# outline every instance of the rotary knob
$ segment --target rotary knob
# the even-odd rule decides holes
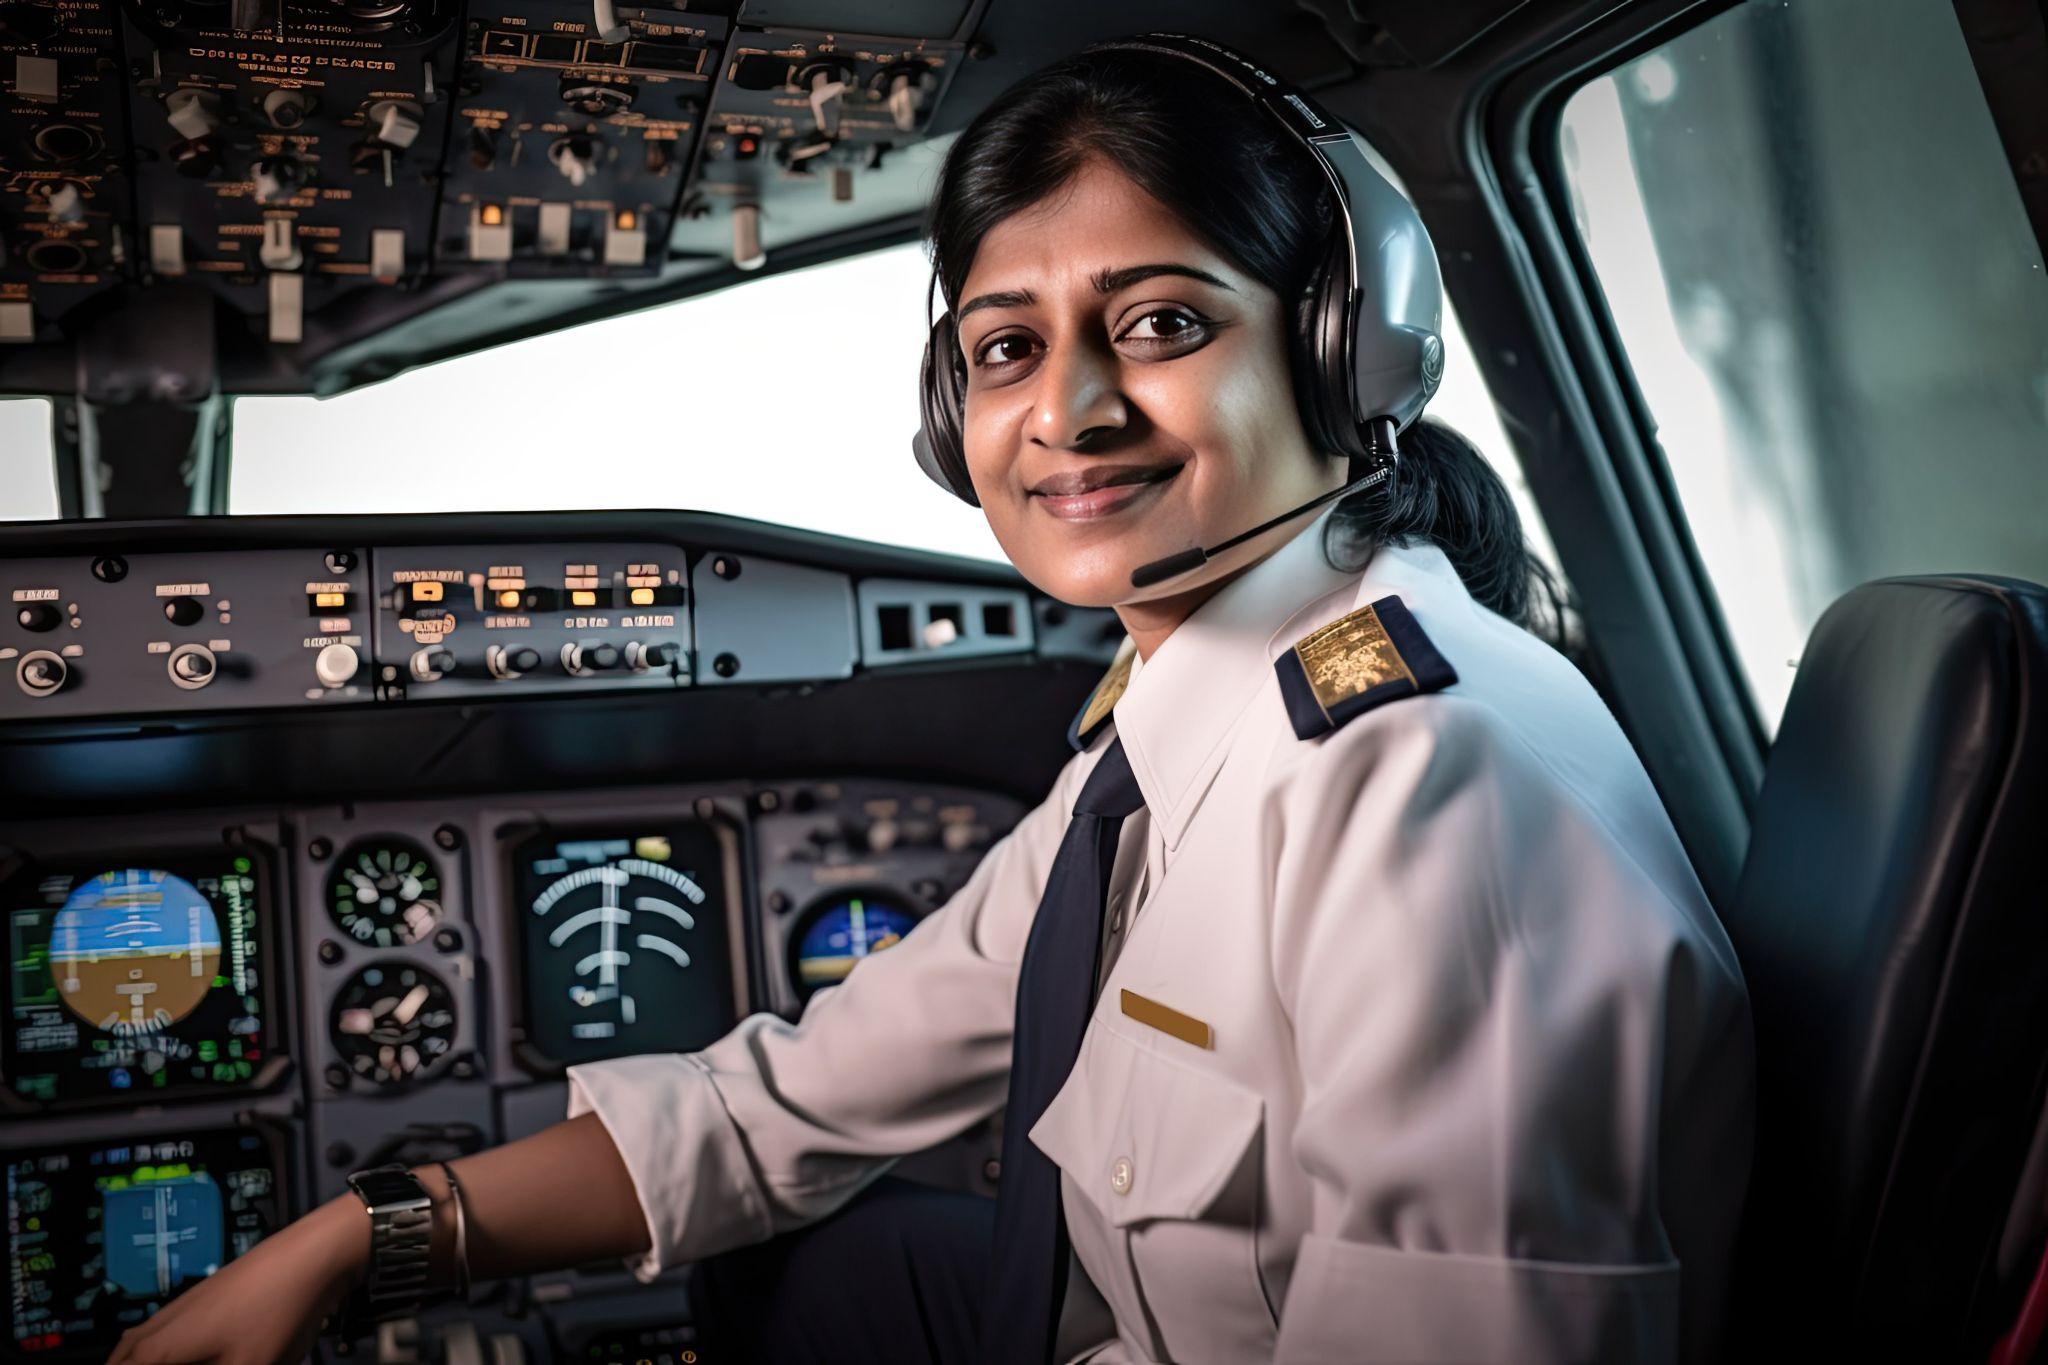
[[[82,192],[76,183],[64,181],[49,192],[44,202],[52,223],[70,224],[82,221],[85,215],[85,206]]]
[[[181,627],[187,627],[197,624],[204,616],[204,608],[198,600],[190,596],[178,596],[165,599],[163,606],[164,615],[171,624]]]
[[[361,664],[357,651],[348,644],[336,642],[324,646],[315,657],[314,668],[316,679],[323,687],[340,688],[354,678]]]
[[[316,103],[312,93],[304,89],[276,89],[267,94],[262,103],[262,112],[274,128],[288,132],[301,126]]]
[[[644,645],[638,642],[629,642],[626,647],[625,658],[628,668],[634,672],[665,671],[673,665],[679,654],[678,646],[668,642],[659,642]]]
[[[486,665],[493,676],[502,680],[509,680],[517,678],[539,666],[541,662],[541,656],[538,650],[524,646],[512,647],[493,645],[486,650]]]
[[[220,130],[222,123],[220,97],[214,93],[192,89],[178,89],[165,96],[166,117],[170,125],[182,138],[195,141],[207,138]]]
[[[548,154],[551,161],[572,186],[581,187],[597,171],[600,154],[600,145],[596,139],[579,134],[561,138],[552,145]]]
[[[185,644],[172,651],[168,658],[167,669],[171,681],[180,688],[187,690],[198,690],[210,684],[218,674],[218,661],[212,650],[205,645]]]
[[[587,645],[571,643],[563,645],[561,657],[562,668],[573,676],[586,676],[618,667],[621,661],[621,651],[615,646],[606,644]]]
[[[55,604],[46,602],[24,603],[17,610],[17,622],[22,628],[32,632],[46,632],[56,627],[62,621],[62,614]]]
[[[17,682],[22,691],[32,697],[44,697],[52,695],[64,687],[69,678],[69,666],[56,652],[37,650],[23,654],[16,668]]]
[[[416,650],[409,662],[409,670],[414,678],[422,682],[436,681],[455,670],[457,660],[451,651],[437,646]]]
[[[267,204],[289,202],[309,180],[308,168],[302,160],[288,156],[263,157],[253,164],[251,173],[252,195],[257,202]]]

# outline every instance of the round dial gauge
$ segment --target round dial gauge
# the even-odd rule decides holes
[[[441,918],[440,885],[433,865],[419,847],[401,840],[381,840],[355,845],[338,861],[328,884],[328,906],[334,923],[358,942],[384,947],[408,945],[427,937]]]
[[[919,922],[916,912],[887,896],[836,896],[807,912],[792,940],[792,956],[796,989],[801,997],[844,980],[864,958],[893,946]]]
[[[447,1056],[453,1045],[457,1017],[453,997],[440,979],[422,968],[402,962],[367,965],[350,978],[334,1000],[330,1033],[335,1049],[353,1074],[377,1086],[399,1085],[427,1071]]]

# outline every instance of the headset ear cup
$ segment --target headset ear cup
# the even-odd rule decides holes
[[[1349,245],[1342,228],[1332,228],[1322,261],[1306,289],[1297,329],[1299,368],[1296,385],[1310,424],[1310,437],[1332,453],[1353,461],[1365,458],[1370,452],[1355,408],[1352,333],[1357,321],[1350,314],[1351,262]]]
[[[934,321],[921,365],[921,428],[912,446],[919,465],[934,481],[973,507],[980,505],[967,472],[962,435],[964,407],[964,369],[950,312]]]

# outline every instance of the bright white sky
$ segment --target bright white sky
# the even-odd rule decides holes
[[[237,513],[674,507],[734,514],[876,541],[999,559],[1001,553],[979,514],[928,482],[911,459],[928,269],[921,247],[908,244],[452,360],[335,399],[253,398],[236,403],[232,506]],[[1499,453],[1506,445],[1469,360],[1453,351],[1445,394],[1432,409]]]

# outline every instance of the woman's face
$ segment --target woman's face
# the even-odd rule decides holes
[[[1049,595],[1079,606],[1120,606],[1201,596],[1302,528],[1298,520],[1183,577],[1140,592],[1129,585],[1133,568],[1192,547],[1216,543],[1340,484],[1344,466],[1310,449],[1296,408],[1288,370],[1287,311],[1274,293],[1239,270],[1162,205],[1105,162],[1092,161],[1050,198],[1003,221],[981,241],[955,314],[968,374],[963,443],[970,476],[997,540],[1020,572]]]

